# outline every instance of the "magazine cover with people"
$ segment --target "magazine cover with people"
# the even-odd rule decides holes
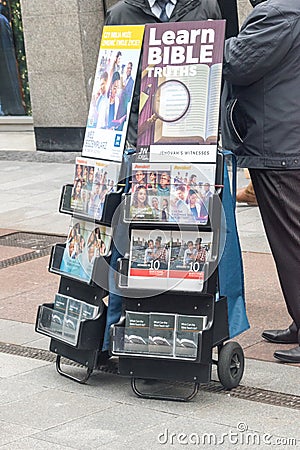
[[[134,163],[132,167],[132,182],[130,204],[126,211],[126,219],[130,221],[146,222],[150,221],[165,223],[173,222],[181,224],[207,224],[209,216],[209,202],[215,191],[215,164],[198,164],[138,163]]]
[[[92,272],[95,259],[100,256],[105,256],[110,252],[111,238],[111,229],[104,226],[98,226],[92,223],[72,219],[70,229],[67,238],[66,245],[60,265],[60,271],[69,275],[73,278],[77,278],[86,281],[91,281]]]
[[[105,198],[107,194],[117,191],[117,186],[119,178],[120,168],[120,163],[114,162],[101,161],[88,158],[77,157],[76,159],[74,180],[70,205],[74,211],[93,219],[101,220],[104,207]]]
[[[143,38],[144,26],[138,25],[130,26],[105,26],[103,30],[91,99],[87,122],[82,154],[84,156],[104,159],[114,161],[121,161],[124,148],[131,105],[138,68]]]

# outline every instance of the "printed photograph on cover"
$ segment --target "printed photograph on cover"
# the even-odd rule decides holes
[[[72,220],[70,230],[68,234],[66,245],[59,270],[75,278],[82,280],[90,281],[94,263],[96,257],[107,255],[110,251],[111,239],[111,231],[108,227],[102,226],[95,226],[95,224],[88,222]]]
[[[170,252],[171,233],[167,231],[157,230],[137,230],[132,230],[129,266],[129,270],[128,287],[153,287],[153,279],[155,279],[155,287],[160,288],[166,288],[169,264]]]
[[[212,233],[199,233],[196,231],[173,231],[171,234],[171,250],[169,274],[169,288],[179,290],[196,291],[200,291],[203,289],[204,277],[204,264],[209,261],[211,253],[212,239]]]
[[[84,141],[82,155],[91,157],[108,159],[114,161],[121,161],[126,137],[128,122],[141,51],[144,30],[144,26],[133,25],[131,26],[104,26],[103,30],[95,76]]]
[[[148,221],[167,222],[171,221],[170,212],[170,194],[171,172],[169,164],[133,164],[132,173],[132,179],[131,198],[129,214],[129,219],[137,221]]]
[[[75,211],[83,215],[99,220],[101,220],[106,195],[112,192],[116,192],[119,178],[120,168],[120,163],[95,160],[87,158],[77,157],[76,160],[74,182],[71,197],[71,208]]]
[[[177,315],[176,326],[175,354],[175,357],[180,357],[187,358],[196,359],[198,350],[199,332],[206,328],[207,322],[207,316],[199,316]]]
[[[148,353],[149,327],[149,313],[145,313],[126,311],[125,321],[124,340],[124,352],[143,353]]]
[[[149,353],[152,354],[164,355],[169,356],[173,356],[174,350],[174,340],[175,318],[175,314],[150,313],[149,332]]]
[[[180,223],[198,223],[203,225],[207,224],[209,217],[209,202],[215,190],[215,164],[173,164],[171,172],[171,186],[170,209],[170,215],[175,222]]]
[[[208,152],[215,153],[218,140],[219,111],[221,87],[223,52],[225,29],[225,21],[213,21],[209,22],[190,22],[154,24],[146,25],[143,50],[140,107],[137,148],[142,150],[167,145],[169,149],[187,146],[206,146]],[[197,160],[201,163],[201,151]],[[214,143],[214,150],[208,147]]]

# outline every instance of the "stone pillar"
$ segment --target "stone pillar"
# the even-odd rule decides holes
[[[81,151],[82,147],[92,87],[97,60],[103,20],[102,2],[98,0],[21,0],[25,45],[28,69],[36,144],[37,150],[58,151]]]

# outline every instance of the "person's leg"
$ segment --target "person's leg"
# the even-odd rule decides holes
[[[290,342],[296,342],[295,338],[300,328],[300,279],[299,275],[300,261],[300,204],[299,200],[300,170],[264,170],[250,169],[250,173],[254,187],[266,233],[276,265],[281,286],[287,307],[289,313],[294,322],[289,329],[292,335]]]
[[[236,201],[239,203],[246,203],[250,206],[257,206],[257,201],[255,193],[251,179],[250,181],[246,187],[241,188],[237,190],[236,197]]]
[[[118,275],[117,271],[118,259],[124,255],[127,248],[128,238],[128,225],[125,224],[120,216],[117,222],[116,228],[114,234],[114,243],[112,247],[112,251],[108,276],[109,301],[108,303],[106,324],[102,349],[104,356],[103,360],[108,359],[108,353],[110,342],[110,329],[111,325],[117,323],[120,318],[122,310],[122,297],[118,287]],[[123,158],[122,178],[124,179],[125,185],[124,192],[126,193],[131,189],[130,180],[131,174],[132,158],[135,152],[133,149],[126,149]]]

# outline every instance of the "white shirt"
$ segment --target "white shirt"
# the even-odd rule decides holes
[[[159,18],[161,13],[161,8],[157,5],[156,0],[148,0],[149,5],[153,14],[157,17]],[[169,0],[169,3],[167,4],[166,11],[167,17],[168,15],[169,19],[176,5],[177,1],[178,0]]]

